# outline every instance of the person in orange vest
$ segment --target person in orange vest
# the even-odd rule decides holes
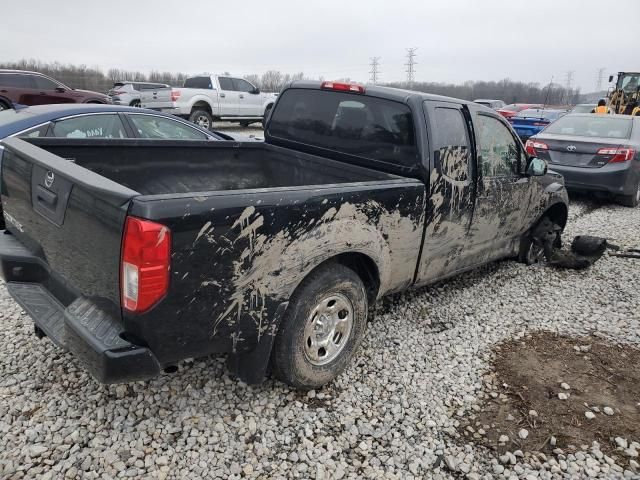
[[[597,106],[591,111],[591,113],[602,114],[609,114],[611,113],[610,109],[606,106],[606,100],[601,98],[598,102]]]

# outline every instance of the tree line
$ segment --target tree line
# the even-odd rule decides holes
[[[574,104],[582,100],[579,89],[569,89],[557,84],[542,85],[505,79],[498,81],[470,81],[460,84],[451,84],[432,82],[415,82],[410,86],[403,82],[388,83],[383,85],[399,88],[409,88],[413,90],[471,100],[481,98],[500,99],[508,103],[545,103],[551,105]],[[66,64],[25,59],[15,62],[0,62],[0,68],[37,71],[53,78],[73,88],[86,89],[105,93],[118,81],[133,81],[162,83],[177,87],[182,86],[188,75],[184,73],[153,71],[145,72],[112,68],[105,72],[97,66]],[[244,77],[262,90],[268,92],[278,92],[287,82],[306,78],[303,72],[293,74],[285,73],[275,70],[270,70],[262,74],[251,74]]]

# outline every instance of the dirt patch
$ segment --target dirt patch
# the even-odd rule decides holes
[[[614,438],[621,437],[629,442],[640,442],[640,350],[627,346],[616,345],[595,337],[567,337],[548,332],[540,332],[517,340],[510,340],[495,347],[494,352],[493,372],[485,377],[487,396],[479,410],[459,426],[463,435],[499,452],[519,450],[526,451],[551,451],[557,447],[570,452],[598,440],[602,452],[613,452],[617,447]],[[529,435],[523,440],[519,435],[520,429],[526,429]],[[510,437],[508,442],[498,442],[502,434]],[[593,412],[594,418],[587,418],[584,412]]]

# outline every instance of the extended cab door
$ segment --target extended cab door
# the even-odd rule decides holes
[[[526,156],[520,142],[501,116],[478,109],[473,115],[478,153],[479,174],[477,199],[469,241],[467,247],[472,256],[480,263],[503,257],[508,251],[514,247],[513,242],[518,239],[526,228],[525,221],[532,193],[530,178],[519,173],[526,167]]]
[[[227,116],[240,116],[240,96],[241,92],[236,91],[233,79],[229,77],[221,77],[218,77],[220,91],[219,92],[219,100],[220,116],[224,117]]]
[[[239,113],[241,116],[254,117],[261,117],[263,114],[262,102],[263,103],[262,97],[254,85],[244,79],[234,78],[233,80],[235,88],[239,94]]]
[[[424,106],[428,125],[430,168],[426,217],[426,226],[423,249],[418,270],[417,284],[424,284],[451,274],[463,267],[465,260],[465,248],[473,214],[476,170],[471,140],[470,119],[469,113],[463,105],[455,103],[432,101],[424,101]]]

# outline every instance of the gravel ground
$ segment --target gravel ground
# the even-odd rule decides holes
[[[527,330],[547,329],[568,334],[594,334],[630,344],[640,344],[639,261],[605,256],[587,271],[563,271],[540,266],[528,267],[510,261],[494,264],[440,284],[391,298],[371,326],[356,361],[336,382],[318,392],[299,393],[271,380],[252,388],[228,377],[222,358],[209,358],[182,365],[179,373],[142,384],[99,386],[66,354],[32,335],[32,323],[0,285],[0,478],[97,478],[136,477],[159,478],[422,478],[532,478],[640,477],[633,465],[616,465],[594,445],[574,454],[535,458],[515,452],[503,463],[486,449],[467,443],[455,430],[461,418],[476,408],[491,347],[503,339],[523,336]],[[579,200],[572,205],[566,239],[578,234],[604,235],[621,246],[639,246],[640,210]]]

